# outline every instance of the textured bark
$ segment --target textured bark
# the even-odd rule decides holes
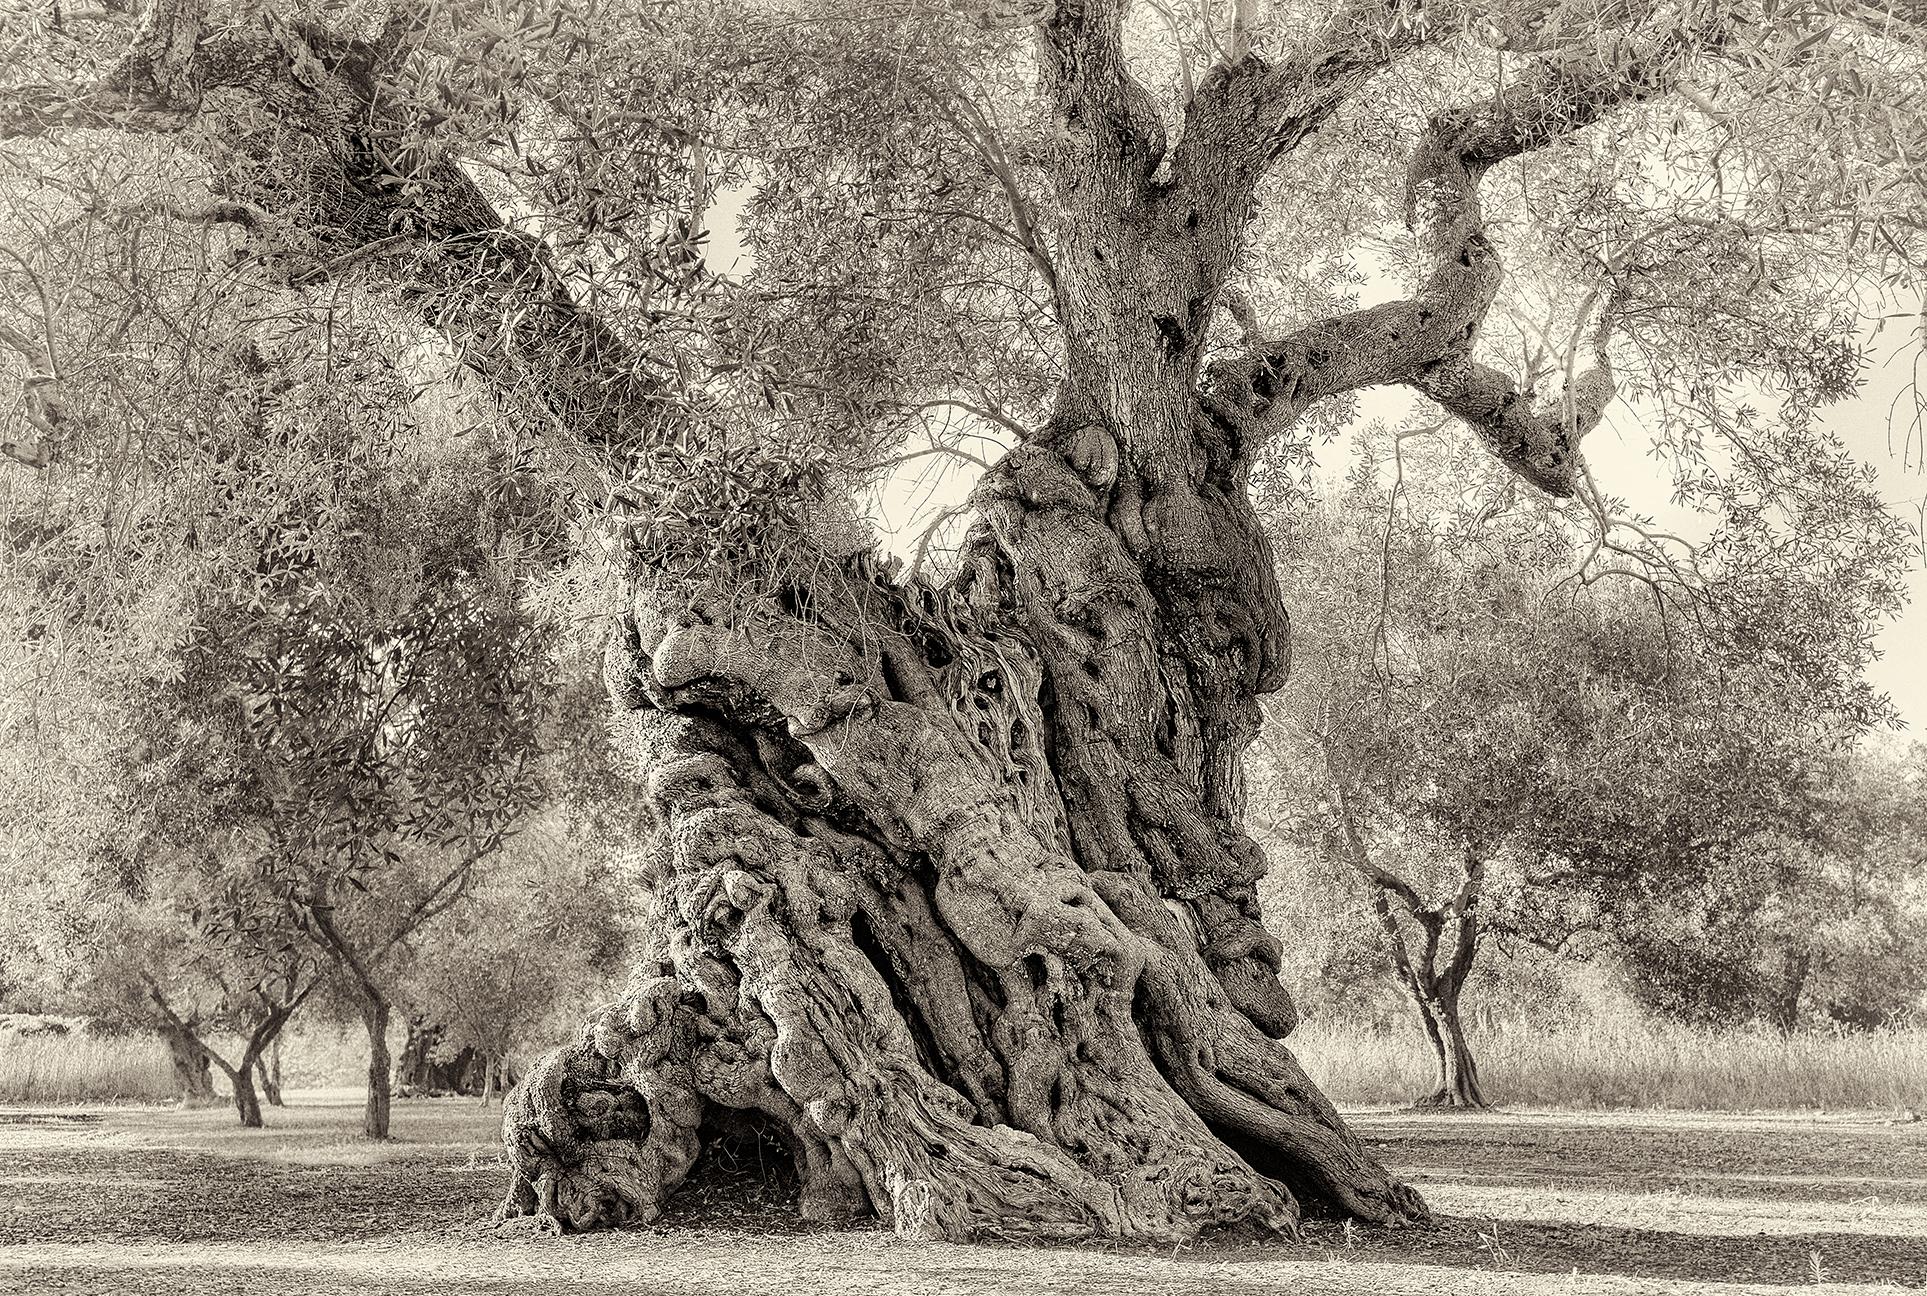
[[[363,988],[360,1010],[369,1045],[369,1056],[363,1126],[364,1136],[381,1141],[389,1136],[392,1096],[392,1061],[387,1039],[391,1010],[385,999],[371,989]]]
[[[484,1061],[475,1049],[465,1046],[450,1053],[443,1047],[444,1028],[422,1017],[410,1015],[407,1025],[407,1036],[395,1069],[395,1088],[401,1096],[473,1095],[483,1088],[479,1077]]]
[[[568,1229],[652,1220],[697,1157],[707,1107],[755,1112],[786,1134],[812,1219],[875,1211],[909,1236],[1187,1240],[1207,1230],[1291,1233],[1303,1201],[1379,1223],[1425,1220],[1425,1204],[1368,1155],[1281,1043],[1296,1019],[1254,897],[1263,856],[1241,827],[1243,751],[1259,725],[1258,697],[1284,683],[1289,629],[1246,476],[1262,446],[1322,398],[1382,382],[1413,385],[1461,416],[1521,475],[1551,491],[1572,491],[1577,447],[1613,391],[1603,359],[1543,408],[1471,356],[1501,273],[1477,203],[1484,171],[1647,93],[1701,34],[1670,20],[1655,39],[1557,45],[1492,98],[1437,117],[1411,149],[1412,228],[1431,267],[1415,298],[1322,321],[1205,367],[1206,329],[1241,253],[1260,176],[1379,68],[1453,22],[1450,7],[1341,3],[1326,30],[1274,66],[1240,38],[1198,86],[1175,141],[1123,55],[1123,0],[1023,4],[1036,26],[1052,228],[1030,250],[1050,288],[1066,353],[1057,410],[984,478],[962,575],[942,587],[881,577],[871,561],[773,545],[766,567],[679,586],[634,569],[608,669],[617,733],[658,821],[640,881],[654,906],[648,948],[627,994],[595,1014],[576,1043],[542,1057],[506,1099],[504,1132],[515,1177],[503,1214]],[[63,119],[164,127],[192,86],[227,196],[272,215],[303,281],[374,263],[514,411],[598,445],[632,449],[662,438],[667,411],[641,357],[573,300],[541,244],[507,228],[453,158],[399,144],[421,124],[381,90],[403,32],[345,41],[305,22],[196,40],[191,3],[150,4],[149,61],[82,98],[34,95],[0,118],[0,133],[36,133]],[[370,1134],[386,1133],[385,1002],[370,993]]]
[[[181,1106],[192,1108],[214,1106],[219,1100],[213,1086],[211,1065],[206,1050],[189,1031],[172,1027],[164,1027],[159,1031],[168,1050],[170,1063],[179,1089]]]
[[[868,1206],[910,1235],[951,1238],[1126,1237],[1170,1243],[1218,1228],[1269,1236],[1295,1229],[1298,1189],[1346,1213],[1386,1222],[1424,1218],[1424,1205],[1369,1157],[1276,1039],[1292,1016],[1248,895],[1259,860],[1229,822],[1211,819],[1200,783],[1125,777],[1128,802],[1064,754],[1125,774],[1109,734],[1131,735],[1128,692],[1058,691],[1054,679],[1090,675],[1088,633],[1066,652],[1056,602],[1046,614],[1036,554],[1055,543],[1023,526],[1043,486],[1070,483],[1091,498],[1069,461],[1037,449],[1000,474],[1018,486],[998,508],[1023,565],[986,532],[971,579],[944,591],[893,586],[859,561],[782,595],[665,610],[659,592],[642,586],[609,674],[624,715],[617,725],[660,820],[645,879],[656,902],[642,981],[574,1046],[543,1059],[507,1101],[505,1127],[518,1181],[505,1210],[571,1229],[651,1219],[693,1160],[704,1103],[762,1111],[790,1133],[809,1215],[832,1218]],[[1169,687],[1150,644],[1119,636],[1111,652],[1143,687]],[[1181,870],[1188,846],[1230,883],[1217,887]],[[1170,762],[1148,736],[1133,751]],[[1139,584],[1138,613],[1155,606]]]

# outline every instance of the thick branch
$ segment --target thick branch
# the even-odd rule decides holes
[[[64,415],[63,406],[56,393],[58,377],[47,347],[4,325],[0,325],[0,344],[20,354],[29,369],[23,384],[26,420],[39,436],[32,446],[0,440],[0,455],[29,467],[44,468],[50,465]]]
[[[386,71],[409,34],[407,5],[374,42],[344,37],[303,21],[274,26],[265,36],[228,31],[202,44],[199,0],[156,0],[141,13],[128,54],[92,88],[26,87],[0,114],[0,135],[38,134],[61,124],[176,129],[198,116],[204,88],[244,91],[272,105],[268,127],[249,120],[240,129],[275,132],[277,138],[225,150],[215,158],[227,192],[192,218],[243,224],[266,244],[282,241],[309,263],[291,276],[298,287],[363,266],[385,253],[394,284],[427,324],[445,333],[461,359],[484,377],[509,410],[535,411],[577,440],[604,447],[633,447],[654,437],[666,408],[664,386],[627,342],[578,304],[541,241],[510,228],[455,159],[428,146],[411,106],[384,93]],[[249,157],[278,159],[257,175]]]
[[[1480,430],[1505,464],[1552,494],[1569,495],[1575,490],[1578,438],[1595,425],[1614,391],[1605,366],[1580,376],[1551,412],[1540,408],[1504,377],[1470,358],[1503,272],[1486,232],[1477,189],[1487,169],[1591,125],[1617,107],[1646,99],[1674,80],[1688,56],[1718,40],[1718,30],[1666,33],[1640,48],[1570,60],[1547,60],[1485,102],[1438,115],[1414,151],[1409,168],[1409,219],[1431,268],[1415,297],[1327,319],[1217,366],[1208,375],[1209,405],[1218,416],[1256,440],[1292,423],[1315,399],[1384,383],[1408,383],[1429,395]]]
[[[1396,895],[1415,916],[1426,910],[1426,906],[1413,888],[1401,878],[1373,861],[1358,829],[1349,799],[1341,788],[1334,791],[1339,807],[1339,816],[1347,848],[1348,863],[1364,878],[1382,891]]]
[[[1122,44],[1123,0],[1061,0],[1050,20],[1040,28],[1039,47],[1042,70],[1071,159],[1059,159],[1057,172],[1090,176],[1119,212],[1139,206],[1150,195],[1152,178],[1163,158],[1167,139],[1154,99],[1128,70]]]
[[[1426,29],[1409,4],[1361,0],[1341,6],[1326,24],[1286,58],[1273,64],[1250,52],[1233,49],[1231,61],[1216,63],[1200,82],[1172,156],[1172,174],[1180,185],[1196,186],[1200,177],[1223,177],[1238,194],[1248,194],[1265,169],[1296,147],[1392,60],[1424,43]]]
[[[1602,364],[1579,375],[1572,387],[1551,401],[1541,402],[1499,371],[1462,357],[1435,364],[1411,384],[1479,433],[1495,456],[1510,469],[1549,494],[1567,498],[1576,492],[1579,440],[1598,425],[1616,392],[1610,369]]]

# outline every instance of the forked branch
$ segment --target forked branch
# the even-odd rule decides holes
[[[1487,235],[1478,191],[1487,170],[1593,124],[1618,107],[1649,98],[1674,83],[1689,58],[1719,42],[1724,27],[1713,22],[1701,29],[1672,28],[1644,42],[1605,53],[1546,59],[1492,98],[1435,116],[1412,154],[1408,179],[1408,217],[1429,270],[1414,297],[1329,318],[1212,367],[1206,383],[1213,409],[1257,438],[1289,425],[1314,401],[1336,393],[1389,383],[1410,384],[1477,429],[1504,464],[1549,493],[1569,497],[1576,487],[1577,440],[1596,425],[1614,394],[1610,367],[1602,361],[1571,380],[1563,396],[1543,407],[1508,377],[1474,360],[1472,352],[1503,275],[1498,255]]]
[[[1429,29],[1415,6],[1381,0],[1359,0],[1340,6],[1331,18],[1288,56],[1272,63],[1255,54],[1238,32],[1225,59],[1213,65],[1201,80],[1187,110],[1182,133],[1172,153],[1172,174],[1181,185],[1210,185],[1247,194],[1265,170],[1313,133],[1374,76],[1404,54],[1423,45]]]

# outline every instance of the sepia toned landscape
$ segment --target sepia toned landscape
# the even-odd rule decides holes
[[[27,1292],[1591,1292],[1890,1291],[1927,1276],[1927,7],[1905,0],[0,0],[0,1290]]]

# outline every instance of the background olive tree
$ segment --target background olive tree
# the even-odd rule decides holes
[[[512,1059],[533,1057],[600,1001],[620,992],[620,985],[609,985],[608,969],[622,966],[638,918],[618,860],[585,848],[586,843],[552,818],[524,832],[476,884],[468,903],[451,913],[432,935],[432,952],[417,961],[408,996],[439,1029],[439,1048],[459,1055],[470,1051],[480,1063],[479,1092],[484,1102],[509,1088]]]
[[[1764,912],[1808,913],[1829,869],[1853,866],[1818,838],[1882,810],[1863,796],[1851,811],[1819,804],[1851,769],[1856,744],[1885,708],[1860,680],[1872,650],[1858,631],[1885,592],[1854,577],[1886,560],[1880,549],[1772,553],[1722,584],[1682,569],[1610,562],[1588,569],[1583,515],[1567,516],[1440,443],[1437,424],[1369,437],[1334,498],[1277,524],[1281,586],[1298,616],[1297,685],[1273,708],[1262,768],[1274,830],[1328,856],[1359,881],[1383,936],[1390,971],[1416,1009],[1437,1062],[1437,1081],[1420,1106],[1482,1106],[1485,1101],[1459,1003],[1480,952],[1495,936],[1528,941],[1560,955],[1611,947],[1627,959],[1643,994],[1664,1002],[1666,980],[1652,975],[1663,933],[1705,919],[1704,879],[1726,878],[1720,901],[1728,926],[1758,930]],[[1755,970],[1732,950],[1702,945],[1703,962],[1741,980]],[[1810,609],[1853,597],[1877,601],[1828,623]],[[1788,834],[1801,834],[1809,849],[1775,868]],[[1908,947],[1890,929],[1889,953]],[[1800,672],[1775,668],[1797,656]]]

